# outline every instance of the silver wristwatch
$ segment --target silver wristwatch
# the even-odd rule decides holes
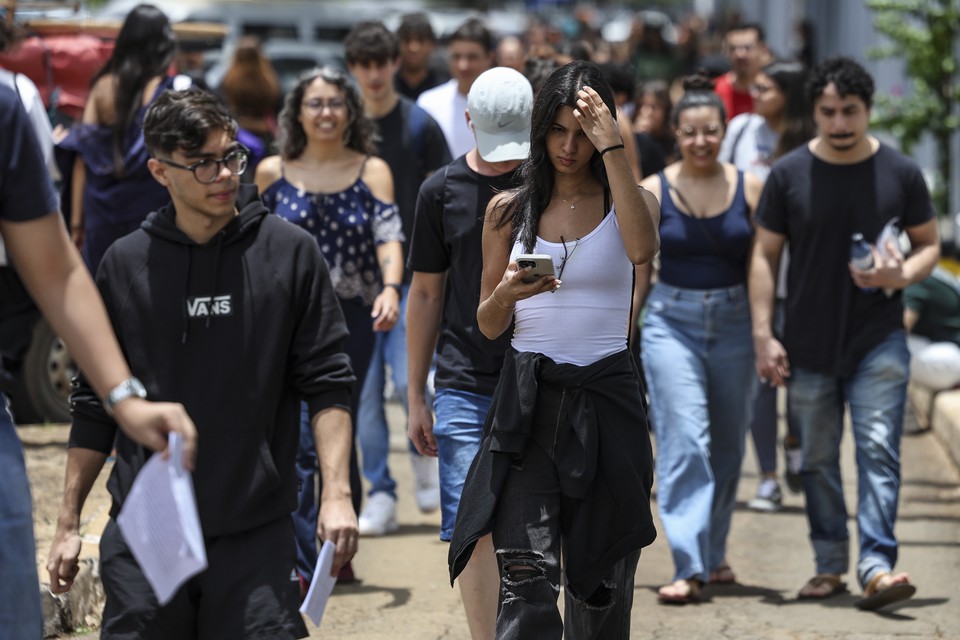
[[[116,405],[125,400],[131,397],[137,397],[143,399],[147,397],[147,393],[143,384],[135,377],[131,377],[123,381],[108,393],[105,399],[104,407],[109,415],[113,415],[113,411]]]

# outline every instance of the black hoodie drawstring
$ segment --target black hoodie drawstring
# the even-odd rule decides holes
[[[219,264],[221,255],[221,251],[226,234],[226,230],[223,229],[217,233],[217,238],[215,260],[210,289],[211,298],[216,295],[216,285],[219,268]],[[212,314],[208,314],[205,323],[205,328],[209,328]]]
[[[186,267],[186,274],[184,286],[184,304],[181,311],[183,322],[183,326],[181,344],[186,344],[189,328],[189,319],[187,306],[187,300],[189,293],[189,286],[192,263],[192,251],[190,245],[182,245],[187,252]]]

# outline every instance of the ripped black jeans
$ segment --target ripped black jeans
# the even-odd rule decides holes
[[[560,614],[557,603],[561,581],[561,512],[568,499],[562,495],[554,456],[559,442],[569,435],[570,428],[565,426],[566,398],[563,391],[540,388],[531,437],[520,459],[513,466],[499,499],[492,535],[500,572],[501,583],[496,631],[496,639],[539,640],[615,640],[629,638],[634,588],[634,575],[640,554],[639,550],[621,560],[594,593],[580,600],[568,589],[564,589],[564,619]],[[566,549],[565,553],[575,553],[576,549]]]

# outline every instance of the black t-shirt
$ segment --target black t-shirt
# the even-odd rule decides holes
[[[421,82],[414,86],[408,85],[403,79],[399,73],[395,75],[394,81],[394,85],[397,92],[411,100],[416,101],[420,94],[428,90],[447,82],[450,78],[448,73],[431,65],[427,74]]]
[[[16,93],[5,86],[0,88],[0,154],[0,218],[13,221],[29,221],[59,210],[58,199],[43,159],[42,152],[32,126]]]
[[[408,253],[410,240],[412,236],[417,196],[422,183],[427,176],[451,161],[449,148],[438,124],[428,113],[406,98],[400,97],[397,105],[391,112],[375,121],[379,129],[381,139],[378,144],[378,154],[390,167],[394,181],[395,201],[399,210],[405,239],[403,248],[405,260]],[[407,270],[403,279],[408,283],[412,273]]]
[[[640,159],[642,175],[645,177],[656,174],[663,170],[667,164],[666,159],[668,154],[661,143],[655,138],[647,133],[636,133],[635,138]]]
[[[866,161],[848,165],[834,164],[817,159],[805,144],[774,163],[757,209],[756,220],[761,227],[786,236],[790,246],[784,342],[792,366],[829,375],[850,376],[864,356],[894,331],[903,328],[901,296],[899,291],[889,298],[881,291],[866,293],[854,285],[848,269],[852,233],[859,232],[872,243],[889,220],[896,218],[903,229],[929,221],[934,215],[931,199],[920,170],[914,162],[884,144]]]
[[[482,176],[468,167],[465,156],[461,156],[426,180],[421,188],[417,203],[416,218],[407,266],[414,271],[433,273],[447,273],[442,320],[438,343],[435,388],[450,388],[485,395],[492,395],[512,333],[510,328],[492,342],[480,332],[476,318],[479,302],[482,271],[482,229],[486,206],[494,194],[512,187],[515,171],[496,177]]]

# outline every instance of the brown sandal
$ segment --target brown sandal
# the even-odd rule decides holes
[[[690,579],[681,579],[677,580],[671,584],[661,587],[658,592],[658,601],[662,604],[684,605],[692,603],[699,602],[700,594],[701,581],[697,579],[692,578]]]
[[[723,563],[711,571],[709,575],[708,583],[712,585],[726,585],[736,583],[736,576],[729,564]]]
[[[798,594],[798,599],[811,599],[820,600],[830,598],[838,595],[847,592],[847,585],[837,576],[826,574],[820,574],[809,580],[801,589]]]
[[[909,582],[909,576],[904,573],[893,575],[885,571],[878,573],[869,581],[864,590],[863,598],[855,604],[858,609],[872,611],[888,605],[908,599],[916,593],[916,587]],[[879,588],[879,583],[885,577],[890,577],[890,583],[884,588]]]

